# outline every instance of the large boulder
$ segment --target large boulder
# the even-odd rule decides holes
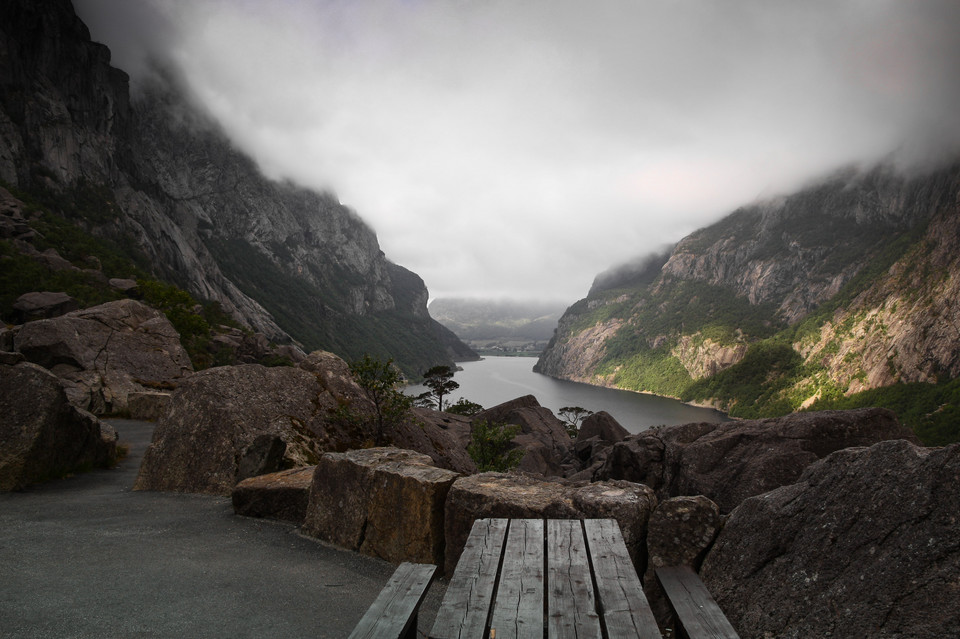
[[[410,419],[401,424],[393,425],[387,428],[386,437],[394,447],[419,451],[429,455],[437,467],[444,468],[463,474],[471,474],[477,471],[475,464],[466,451],[471,439],[471,418],[423,408],[414,408]]]
[[[307,466],[250,477],[238,483],[234,488],[231,495],[234,512],[239,515],[280,520],[300,525],[305,520],[309,498],[309,493],[315,466]]]
[[[729,512],[745,499],[794,482],[808,465],[833,452],[848,447],[871,445],[880,441],[902,439],[919,443],[912,431],[899,423],[895,415],[887,409],[870,409],[798,413],[779,418],[718,423],[697,423],[651,429],[627,438],[610,448],[604,463],[594,475],[594,479],[623,479],[647,484],[656,490],[661,499],[684,495],[704,495],[716,502],[722,512]]]
[[[655,495],[648,487],[628,482],[608,482],[589,484],[582,482],[569,482],[557,479],[550,480],[521,473],[498,473],[488,472],[457,479],[450,491],[446,505],[445,530],[447,548],[445,570],[447,575],[452,574],[475,520],[485,518],[581,519],[588,518],[615,518],[619,524],[632,557],[637,565],[643,566],[647,520],[657,502]]]
[[[434,467],[428,455],[391,447],[324,454],[313,473],[307,512],[301,532],[334,544],[396,563],[408,561],[443,565],[444,549],[444,505],[451,486],[459,475],[451,471]]]
[[[886,441],[869,447],[842,450],[810,466],[795,484],[746,500],[733,511],[701,568],[701,577],[742,637],[899,637],[924,638],[960,636],[960,515],[960,444],[940,449],[921,448],[905,441]]]
[[[611,415],[605,411],[600,411],[587,417],[581,424],[574,445],[575,454],[580,463],[577,472],[570,476],[575,479],[590,479],[603,464],[606,460],[607,453],[614,444],[621,441],[631,434]]]
[[[163,314],[135,300],[125,299],[65,314],[59,317],[34,321],[23,325],[15,337],[15,349],[23,354],[27,360],[49,369],[63,381],[70,399],[76,406],[100,414],[127,411],[128,394],[173,386],[191,374],[193,369],[189,357],[180,342],[179,335]]]
[[[56,477],[81,469],[109,466],[115,461],[117,435],[109,425],[104,424],[91,414],[70,404],[60,380],[54,375],[41,367],[25,362],[14,366],[0,365],[0,490],[17,490],[33,482]]]
[[[145,453],[135,487],[140,490],[161,490],[229,495],[238,482],[249,477],[294,467],[317,464],[322,453],[356,447],[372,439],[372,423],[357,423],[337,418],[337,409],[347,404],[362,404],[359,387],[354,383],[344,362],[331,353],[313,353],[300,367],[266,367],[255,364],[212,368],[196,373],[181,383],[171,396],[170,405],[156,425],[152,442]]]
[[[475,421],[483,420],[491,423],[498,422],[519,426],[521,431],[513,440],[514,444],[526,451],[517,470],[549,476],[562,476],[565,471],[565,464],[571,460],[573,443],[565,426],[549,409],[541,406],[534,396],[527,395],[496,406],[481,412],[471,417]]]
[[[40,292],[30,292],[22,295],[13,303],[13,308],[17,316],[17,320],[22,323],[40,319],[46,319],[61,316],[67,313],[79,310],[79,302],[64,292],[57,292],[44,291]]]

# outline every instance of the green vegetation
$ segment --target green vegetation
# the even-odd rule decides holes
[[[911,428],[926,446],[941,446],[960,441],[960,378],[937,384],[917,382],[896,385],[864,391],[847,397],[836,397],[818,400],[808,410],[849,409],[867,407],[885,407],[896,413],[901,422]]]
[[[751,345],[742,361],[712,376],[693,383],[680,396],[685,401],[701,401],[719,398],[731,416],[746,418],[759,418],[777,416],[792,412],[795,408],[784,394],[788,389],[801,379],[804,371],[802,357],[789,345],[773,340],[765,340]]]
[[[471,401],[465,398],[461,397],[453,404],[447,407],[446,412],[468,417],[475,415],[483,410],[483,406],[477,403]]]
[[[367,355],[365,357],[350,364],[350,373],[373,405],[376,424],[376,445],[384,444],[384,434],[386,427],[401,424],[408,415],[414,399],[404,395],[399,389],[404,377],[394,365],[392,360],[382,362]],[[355,414],[352,420],[356,421]]]
[[[401,310],[392,310],[362,315],[348,314],[337,309],[349,308],[349,286],[363,286],[355,275],[345,269],[330,269],[318,285],[291,276],[251,245],[242,239],[229,240],[209,240],[207,245],[217,260],[222,270],[244,293],[260,302],[271,314],[279,326],[304,345],[306,351],[321,349],[332,352],[350,361],[367,354],[380,359],[393,358],[395,363],[408,378],[417,378],[420,371],[448,357],[439,344],[438,328],[429,320]],[[403,279],[399,274],[394,279]]]
[[[479,472],[493,471],[498,472],[507,472],[518,466],[525,453],[523,449],[514,447],[511,440],[521,432],[519,426],[513,426],[502,423],[489,423],[484,420],[477,420],[472,423],[471,442],[466,450],[476,465]]]

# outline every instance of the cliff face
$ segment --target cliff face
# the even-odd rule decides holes
[[[734,383],[746,388],[775,412],[794,410],[826,394],[847,394],[900,382],[933,381],[960,377],[960,289],[960,163],[933,172],[906,175],[884,166],[868,171],[847,171],[785,198],[739,209],[715,224],[683,238],[666,259],[648,261],[637,274],[600,275],[589,296],[568,309],[550,346],[538,362],[537,370],[556,377],[664,394],[710,403],[729,411],[736,403],[708,381],[730,367],[740,364]]]
[[[469,358],[473,353],[427,315],[427,290],[419,277],[386,259],[371,228],[332,196],[265,179],[251,160],[234,149],[215,123],[193,108],[173,81],[159,72],[131,101],[127,74],[110,66],[110,50],[89,40],[89,33],[66,0],[10,1],[0,6],[0,178],[24,191],[52,192],[69,199],[86,189],[106,187],[112,210],[81,222],[98,235],[133,239],[156,275],[182,286],[199,298],[218,302],[242,323],[280,342],[292,338],[309,350],[323,347],[349,359],[367,352],[380,357],[394,357],[409,373],[441,361]]]

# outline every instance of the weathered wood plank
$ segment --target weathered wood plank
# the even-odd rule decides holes
[[[437,567],[432,565],[422,564],[402,563],[395,571],[386,585],[350,635],[348,639],[403,639],[415,635],[417,612]]]
[[[678,622],[690,639],[739,639],[736,632],[697,574],[688,566],[656,568],[657,578],[667,596]]]
[[[496,579],[509,521],[505,519],[483,519],[475,521],[462,553],[446,591],[430,635],[431,639],[487,639],[485,631],[492,601]]]
[[[547,592],[548,636],[552,639],[601,639],[601,630],[599,616],[597,612],[593,585],[582,526],[580,520],[548,520],[547,525]]]
[[[497,639],[543,639],[544,585],[544,526],[542,520],[519,519],[511,520],[504,553],[499,584],[490,625],[496,632]]]
[[[611,519],[584,520],[585,533],[595,577],[600,609],[609,639],[662,639],[655,618],[643,591],[641,582],[627,550],[618,523]]]

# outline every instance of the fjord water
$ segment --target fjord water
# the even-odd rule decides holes
[[[461,387],[450,396],[451,404],[462,396],[487,408],[526,395],[534,395],[541,405],[558,414],[561,407],[579,406],[595,412],[606,411],[630,432],[635,433],[657,425],[670,425],[694,422],[719,422],[729,420],[724,414],[712,409],[693,407],[673,399],[555,379],[532,371],[536,359],[529,357],[488,357],[480,361],[463,363],[453,378]],[[421,385],[406,387],[405,392],[410,395],[418,395],[428,389]]]

